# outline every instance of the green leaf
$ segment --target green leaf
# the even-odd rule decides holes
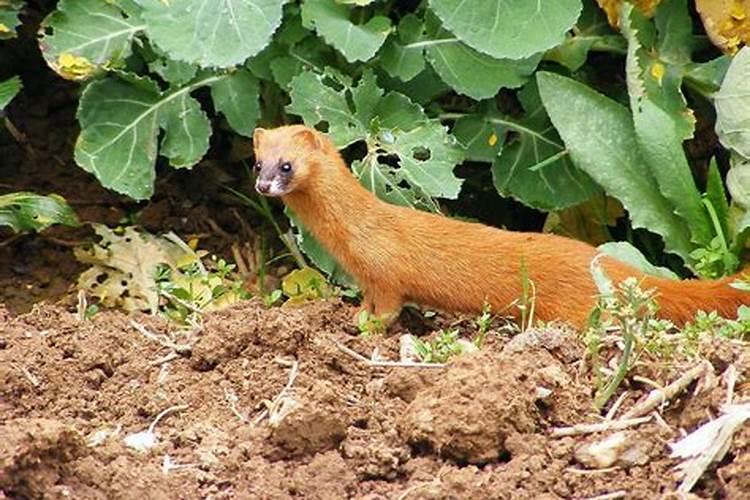
[[[574,25],[582,9],[580,0],[539,0],[535,2],[527,0],[473,0],[469,3],[465,0],[430,0],[430,6],[442,21],[444,26],[469,46],[492,57],[516,59],[524,58],[551,48],[563,41],[565,33]]]
[[[729,205],[719,169],[718,169],[715,157],[712,157],[710,162],[707,176],[706,197],[715,211],[719,220],[723,234],[728,238],[730,236],[729,227]]]
[[[732,59],[728,56],[724,55],[710,61],[703,63],[691,63],[685,66],[685,81],[705,96],[710,96],[719,90]]]
[[[157,58],[149,63],[149,70],[159,75],[167,82],[172,85],[181,86],[193,79],[197,73],[198,67],[195,65],[181,61],[176,61],[166,56]]]
[[[571,79],[545,72],[539,72],[537,76],[541,97],[553,124],[560,134],[576,165],[586,172],[612,196],[618,199],[628,211],[634,228],[645,228],[663,237],[667,251],[678,254],[689,264],[692,247],[684,222],[673,212],[670,204],[659,191],[656,182],[640,154],[631,117],[627,109],[590,88]]]
[[[40,28],[40,48],[47,64],[62,77],[71,80],[86,80],[102,70],[124,65],[124,59],[130,55],[133,38],[146,27],[137,15],[127,16],[116,6],[109,2],[98,0],[60,0],[54,12],[44,19]]]
[[[700,193],[696,186],[682,146],[682,142],[675,121],[664,111],[646,97],[641,103],[640,111],[633,110],[635,129],[638,143],[662,194],[672,204],[674,213],[680,216],[690,230],[691,240],[695,243],[702,246],[708,245],[713,237],[712,225],[703,205]]]
[[[352,92],[347,81],[343,82],[329,75],[319,74],[312,71],[305,71],[293,79],[290,85],[290,93],[291,104],[287,107],[288,111],[301,116],[307,125],[316,125],[322,122],[328,122],[328,132],[332,139],[338,147],[342,148],[364,137],[367,133],[365,128],[353,115],[346,98],[346,91]]]
[[[199,65],[203,67],[228,67],[241,63],[262,50],[268,43],[281,22],[283,5],[289,0],[171,0],[167,2],[160,0],[139,0],[142,6],[146,32],[151,40],[173,59]]]
[[[499,193],[504,196],[510,196],[529,206],[543,210],[559,210],[582,202],[588,199],[597,191],[597,187],[588,175],[575,166],[565,151],[565,147],[550,121],[542,105],[536,84],[531,82],[518,94],[525,111],[524,117],[520,119],[505,117],[493,119],[493,123],[504,125],[515,133],[515,138],[507,143],[500,157],[496,158],[492,167],[494,184]]]
[[[603,253],[635,268],[646,274],[662,278],[675,280],[680,278],[676,274],[669,269],[651,264],[639,250],[628,242],[606,242],[596,248]]]
[[[576,24],[574,33],[566,33],[564,42],[547,51],[544,55],[544,59],[556,62],[575,72],[585,64],[589,51],[595,46],[611,52],[624,52],[626,47],[621,36],[610,28],[603,10],[591,0],[585,0],[583,4],[583,10]]]
[[[381,67],[392,76],[406,82],[418,75],[425,68],[425,61],[422,40],[424,36],[424,25],[420,19],[413,14],[408,14],[401,19],[396,33],[391,34],[384,44],[379,54],[379,62]],[[428,41],[425,43],[434,43],[434,41]]]
[[[730,65],[719,91],[715,96],[714,101],[717,115],[716,126],[716,131],[722,144],[729,149],[736,152],[745,158],[750,159],[750,47],[743,47],[735,56]]]
[[[24,0],[5,0],[0,3],[0,40],[4,40],[17,37],[17,28],[21,23],[19,18],[19,14],[24,5]]]
[[[465,151],[464,155],[466,160],[472,161],[492,163],[502,151],[507,129],[504,125],[493,122],[490,116],[476,114],[458,118],[453,127],[452,132]]]
[[[673,34],[660,31],[654,36],[656,28],[636,9],[627,2],[623,7],[620,21],[622,32],[628,42],[626,66],[628,90],[632,109],[639,110],[642,100],[649,99],[669,115],[676,125],[679,139],[686,139],[692,137],[695,125],[695,119],[692,111],[687,107],[687,103],[681,89],[684,70],[684,54],[675,46],[679,43],[687,43],[678,28],[672,40]],[[667,0],[662,7],[683,23],[687,14],[687,7],[684,0]],[[660,51],[662,47],[671,51],[664,55]],[[669,26],[666,22],[662,20],[662,28]],[[664,58],[670,55],[674,60]]]
[[[307,125],[314,126],[324,123],[328,125],[328,133],[337,146],[342,148],[358,141],[364,141],[368,149],[363,160],[352,165],[354,171],[363,184],[383,198],[395,203],[435,207],[432,197],[456,198],[462,181],[453,174],[453,167],[463,159],[462,151],[440,123],[427,117],[421,107],[402,94],[391,92],[384,95],[371,72],[366,72],[355,86],[348,77],[329,70],[326,74],[317,74],[309,71],[301,74],[292,81],[290,95],[292,100],[287,110],[301,116]]]
[[[736,162],[728,172],[726,181],[728,189],[735,204],[741,207],[745,210],[750,210],[750,162]]]
[[[165,131],[161,143],[161,153],[168,158],[172,167],[189,167],[197,163],[207,150],[211,131],[209,121],[196,100],[189,93],[198,87],[214,84],[229,77],[226,75],[212,75],[201,78],[184,87],[162,92],[152,80],[121,73],[117,76],[93,82],[86,87],[80,100],[77,116],[82,130],[75,147],[75,161],[85,170],[94,174],[103,186],[138,200],[149,198],[153,193],[153,187],[159,130]]]
[[[0,196],[0,226],[9,226],[14,232],[41,231],[54,224],[63,224],[69,226],[78,226],[79,222],[74,212],[62,197],[54,194],[43,196],[28,192],[17,192]]]
[[[693,36],[692,29],[693,25],[688,8],[688,0],[662,0],[659,4],[654,17],[656,28],[659,35],[657,46],[661,57],[668,62],[675,64],[686,64],[691,62],[691,54],[693,47]]]
[[[21,90],[23,86],[22,82],[19,76],[15,76],[0,82],[0,110],[4,110],[10,102]]]
[[[493,97],[502,88],[516,88],[522,86],[533,72],[541,59],[542,53],[526,58],[520,59],[497,59],[479,52],[460,42],[431,44],[426,49],[427,59],[443,81],[457,92],[477,100]],[[429,39],[444,40],[452,35],[441,26],[435,16],[428,16],[427,35]]]
[[[408,96],[413,101],[425,106],[444,94],[448,93],[451,89],[442,80],[436,73],[432,67],[428,65],[424,70],[415,77],[407,81],[403,81],[396,79],[389,79],[385,74],[383,78],[386,88],[396,91]]]
[[[302,7],[302,15],[303,25],[309,29],[313,29],[330,44],[343,54],[349,62],[362,61],[368,61],[374,56],[383,44],[392,28],[390,20],[383,16],[375,16],[362,24],[355,24],[350,19],[351,11],[349,7],[337,3],[333,0],[306,0]]]
[[[214,105],[218,111],[224,115],[232,128],[238,133],[247,137],[251,137],[260,113],[259,94],[259,83],[248,70],[238,70],[229,74],[227,78],[219,80],[212,85],[211,90]]]

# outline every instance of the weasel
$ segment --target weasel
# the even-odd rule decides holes
[[[521,270],[524,265],[529,279],[534,283],[535,317],[544,321],[563,319],[582,329],[596,301],[597,290],[590,273],[590,263],[599,253],[595,247],[583,242],[551,234],[513,232],[386,203],[362,186],[349,169],[335,146],[325,134],[301,125],[291,125],[270,129],[256,128],[253,138],[256,161],[256,190],[261,195],[281,198],[322,245],[357,282],[363,292],[363,309],[389,322],[396,317],[405,301],[454,312],[480,312],[487,303],[493,312],[517,313],[517,307],[508,307],[522,296]],[[690,320],[699,309],[716,311],[725,316],[735,316],[738,305],[750,303],[750,294],[728,286],[733,279],[676,281],[649,276],[611,257],[602,256],[599,261],[609,278],[617,283],[633,275],[639,279],[644,289],[656,289],[660,316],[680,325]]]

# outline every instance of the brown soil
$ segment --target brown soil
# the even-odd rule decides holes
[[[594,469],[584,450],[612,433],[560,438],[550,437],[551,428],[601,420],[592,407],[592,384],[583,360],[585,349],[577,335],[555,327],[514,336],[494,327],[480,352],[460,358],[443,369],[371,367],[339,350],[336,341],[369,357],[375,348],[386,359],[398,358],[398,335],[362,339],[350,325],[353,307],[338,300],[309,304],[299,309],[263,307],[256,299],[207,316],[191,351],[168,357],[171,350],[137,332],[130,320],[135,320],[156,334],[173,334],[174,326],[161,319],[104,310],[85,322],[76,319],[74,284],[81,267],[75,260],[70,247],[90,236],[91,230],[56,228],[39,235],[14,236],[0,232],[0,498],[132,499],[310,498],[314,499],[583,498],[623,491],[628,498],[655,499],[673,490],[677,484],[668,444],[718,414],[727,392],[723,384],[702,392],[692,386],[663,410],[665,425],[652,421],[623,433],[624,453],[608,468]],[[214,144],[214,154],[191,172],[160,170],[156,193],[149,203],[135,203],[102,189],[93,178],[72,164],[71,153],[76,134],[75,110],[78,88],[43,70],[39,58],[25,62],[18,58],[34,52],[10,42],[0,57],[0,70],[21,71],[26,90],[12,104],[9,117],[26,138],[25,143],[0,132],[0,192],[24,190],[65,195],[82,220],[115,225],[125,218],[155,232],[172,229],[184,238],[199,237],[202,247],[231,259],[230,244],[256,241],[259,222],[220,189],[219,183],[242,186],[241,167],[218,160],[242,156],[242,145]],[[723,461],[711,467],[693,491],[702,498],[747,498],[750,490],[750,424],[738,433]],[[692,361],[668,366],[641,366],[626,380],[622,413],[652,388],[632,380],[637,374],[663,384],[676,378]],[[731,364],[748,373],[749,348],[718,341],[703,352],[719,374]],[[160,412],[171,409],[155,426],[156,444],[143,452],[128,446],[123,439],[147,429]],[[416,334],[428,334],[449,321],[440,317],[431,324],[415,319],[400,326]],[[288,383],[294,361],[298,372],[282,403],[267,409]],[[735,390],[737,400],[750,398],[750,386],[741,378]],[[467,335],[474,333],[469,321],[458,324]],[[18,44],[33,44],[33,30]]]
[[[398,336],[357,338],[348,325],[353,310],[336,299],[295,308],[266,308],[253,300],[208,316],[191,353],[160,363],[169,350],[135,331],[128,316],[108,310],[80,323],[71,309],[60,305],[39,305],[26,315],[0,314],[0,498],[193,498],[582,498],[623,490],[629,498],[655,498],[674,489],[676,480],[666,444],[717,414],[724,388],[679,398],[662,413],[668,427],[652,422],[628,431],[631,451],[611,467],[599,470],[588,467],[579,450],[585,445],[602,439],[606,434],[559,438],[549,436],[552,427],[598,421],[592,409],[591,382],[580,374],[581,343],[564,330],[531,331],[514,337],[512,342],[497,330],[491,333],[485,349],[458,359],[443,369],[370,367],[338,349],[337,341],[367,356],[377,345],[383,358],[394,358],[398,350]],[[725,460],[708,471],[694,491],[704,498],[739,498],[748,491],[750,436],[747,425],[737,436]],[[292,410],[271,426],[263,411],[288,383],[291,361],[298,362],[298,374],[291,387]],[[156,424],[157,445],[144,452],[125,446],[124,437],[145,430],[161,411],[182,404]],[[157,317],[134,317],[154,333],[170,333],[171,326]],[[724,354],[726,363],[743,363],[736,347]],[[649,388],[631,386],[627,406]],[[739,384],[737,398],[748,398],[750,387]],[[171,469],[165,463],[185,466]]]

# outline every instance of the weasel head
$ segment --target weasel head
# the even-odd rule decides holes
[[[275,197],[288,195],[293,192],[303,190],[321,167],[321,163],[324,158],[320,157],[324,150],[333,147],[324,135],[314,129],[300,125],[291,125],[270,129],[256,128],[253,135],[253,140],[256,161],[254,169],[257,176],[255,186],[256,191],[261,195]]]

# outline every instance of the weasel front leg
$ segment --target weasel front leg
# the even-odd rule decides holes
[[[361,311],[365,311],[370,315],[370,319],[380,323],[385,331],[397,318],[403,304],[403,300],[400,294],[386,291],[375,287],[369,287],[364,290],[364,295],[361,307],[358,310],[355,317],[355,322],[359,323]]]

